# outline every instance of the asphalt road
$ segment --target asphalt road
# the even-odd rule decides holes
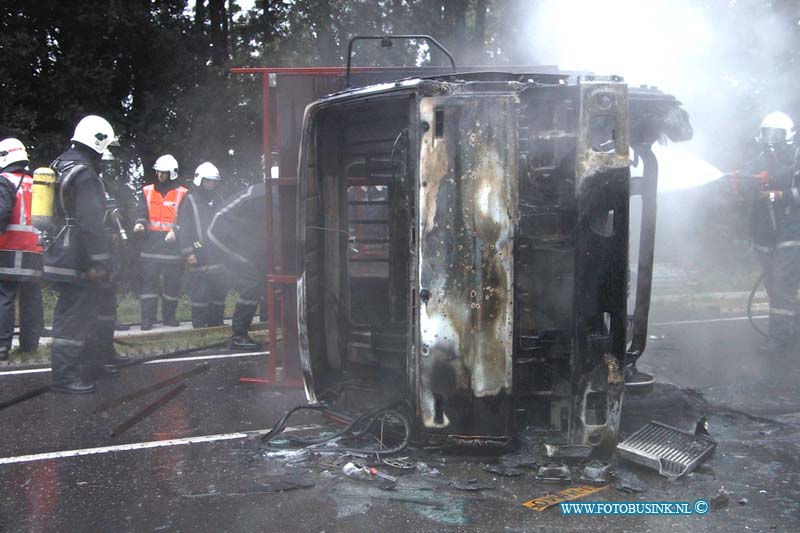
[[[485,471],[481,465],[499,460],[418,452],[409,454],[442,472],[438,477],[414,473],[401,476],[395,490],[383,490],[377,483],[346,478],[330,459],[324,462],[267,458],[257,438],[247,432],[269,428],[288,408],[304,402],[302,391],[239,383],[239,377],[263,374],[265,355],[142,365],[126,369],[122,377],[101,382],[97,395],[78,397],[47,393],[0,411],[0,530],[5,531],[495,531],[575,531],[596,530],[651,531],[797,531],[800,523],[800,406],[798,353],[778,358],[758,357],[755,350],[759,339],[744,320],[653,324],[650,344],[640,367],[656,372],[660,382],[650,394],[626,395],[621,432],[628,435],[651,419],[689,430],[700,416],[708,416],[711,434],[720,442],[715,456],[689,478],[673,482],[617,459],[612,462],[620,474],[637,476],[647,490],[630,495],[610,487],[583,500],[621,502],[712,500],[722,489],[729,494],[727,506],[700,516],[563,516],[557,506],[541,513],[520,505],[526,500],[567,487],[537,483],[520,452],[501,460],[521,463],[522,476],[507,477]],[[186,391],[117,437],[109,435],[114,428],[175,385],[97,414],[93,412],[99,404],[198,366],[208,365],[207,370],[188,379]],[[48,383],[47,373],[0,374],[0,401]],[[320,417],[304,416],[291,420],[291,426],[325,423]],[[454,486],[479,485],[483,490],[465,491]]]

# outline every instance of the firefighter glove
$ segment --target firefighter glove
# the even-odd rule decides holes
[[[166,243],[167,242],[170,243],[175,242],[176,238],[176,236],[174,230],[170,230],[166,235],[164,239]]]
[[[136,223],[133,228],[134,233],[140,233],[144,231],[145,229],[144,225],[141,223]]]

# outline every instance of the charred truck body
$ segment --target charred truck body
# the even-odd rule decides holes
[[[624,389],[624,367],[641,354],[646,333],[653,242],[641,247],[636,317],[627,317],[629,200],[632,194],[651,194],[644,202],[643,245],[655,216],[656,163],[649,148],[660,136],[682,141],[692,136],[687,116],[675,99],[654,89],[630,90],[620,78],[577,77],[558,73],[511,73],[473,72],[410,79],[349,90],[320,99],[305,109],[298,174],[298,240],[301,274],[298,286],[298,333],[307,399],[322,402],[329,391],[349,387],[372,392],[373,403],[407,398],[413,406],[416,436],[427,440],[472,445],[504,445],[526,424],[542,431],[546,442],[589,446],[602,450],[615,446]],[[645,162],[645,182],[632,184],[629,171],[631,147]]]

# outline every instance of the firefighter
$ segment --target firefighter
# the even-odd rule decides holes
[[[161,296],[163,324],[167,326],[179,326],[175,314],[177,307],[183,261],[178,246],[176,234],[176,222],[179,209],[188,189],[178,184],[178,161],[171,155],[167,154],[158,158],[153,167],[156,174],[156,180],[143,188],[137,206],[137,217],[134,227],[134,233],[145,235],[140,256],[142,263],[141,315],[142,321],[141,330],[151,330],[156,319],[158,300]],[[163,291],[161,280],[163,275]]]
[[[24,144],[13,137],[0,141],[0,212],[0,360],[8,359],[14,331],[16,302],[19,298],[20,352],[32,352],[37,349],[43,321],[40,281],[42,274],[42,252],[38,233],[32,224],[31,216],[33,179],[28,166],[28,156]]]
[[[762,353],[769,354],[785,352],[792,349],[797,310],[797,294],[800,287],[800,191],[794,147],[794,122],[782,112],[775,112],[766,116],[761,123],[758,139],[761,145],[761,153],[747,170],[747,174],[760,176],[764,185],[756,196],[751,218],[751,230],[754,250],[763,268],[765,285],[770,302],[769,335],[766,343],[759,348]]]
[[[239,294],[233,314],[230,348],[235,350],[250,351],[258,350],[261,346],[247,334],[265,288],[266,276],[266,257],[267,245],[263,230],[266,226],[265,184],[261,183],[251,186],[223,202],[222,208],[215,214],[208,229],[208,239],[219,251],[223,262],[228,270],[232,286]]]
[[[192,324],[194,328],[223,325],[225,299],[226,293],[223,268],[219,260],[219,255],[214,247],[207,244],[207,230],[213,216],[219,209],[222,200],[219,187],[221,176],[216,166],[209,162],[204,162],[198,166],[195,172],[193,183],[195,187],[188,195],[180,207],[178,218],[178,240],[181,252],[189,265]]]
[[[113,127],[102,117],[91,115],[83,118],[75,127],[70,148],[59,156],[51,165],[57,176],[56,191],[55,236],[44,255],[44,277],[53,283],[59,297],[54,311],[51,355],[53,390],[67,393],[92,393],[96,387],[91,381],[101,373],[118,374],[114,364],[125,361],[113,350],[101,349],[113,342],[113,328],[116,303],[111,285],[112,271],[111,239],[105,223],[106,213],[106,199],[104,185],[98,173],[98,166],[105,148],[116,141]],[[111,338],[99,339],[99,331],[109,329]],[[98,323],[98,316],[102,317],[102,323]]]

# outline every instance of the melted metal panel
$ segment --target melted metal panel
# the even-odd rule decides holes
[[[573,415],[570,421],[569,444],[589,444],[606,449],[615,447],[624,390],[623,370],[626,344],[626,303],[629,189],[627,85],[617,82],[585,82],[580,84],[580,102],[575,191],[577,208],[575,256],[575,349],[572,360],[573,374]]]
[[[420,121],[423,131],[420,144],[419,235],[419,374],[418,403],[424,428],[447,428],[448,433],[477,430],[506,431],[484,420],[476,421],[475,400],[510,397],[512,384],[513,318],[513,248],[514,228],[517,221],[517,177],[518,167],[516,113],[518,98],[512,95],[459,97],[429,97],[420,99]],[[509,416],[503,413],[496,418],[508,421]]]

